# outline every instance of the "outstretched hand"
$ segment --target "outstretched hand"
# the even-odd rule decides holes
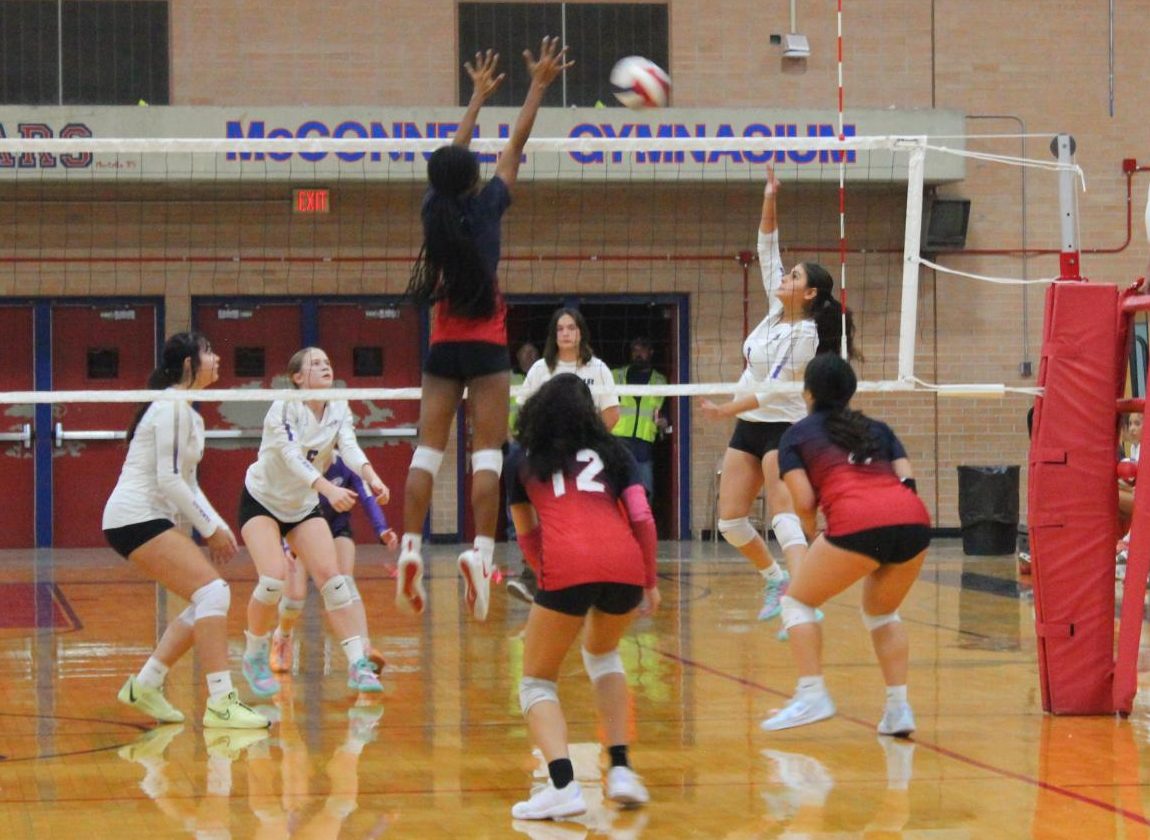
[[[473,98],[477,98],[481,101],[488,99],[498,88],[505,79],[506,74],[501,73],[496,76],[499,54],[490,49],[485,52],[479,52],[475,53],[475,63],[465,62],[464,66],[473,83]]]
[[[567,61],[567,47],[560,48],[558,37],[547,36],[542,39],[538,61],[529,49],[524,50],[523,55],[528,70],[534,83],[546,88],[563,71],[573,66],[575,61]]]
[[[764,195],[774,195],[778,193],[780,185],[776,178],[773,165],[767,163],[767,180],[764,189]]]

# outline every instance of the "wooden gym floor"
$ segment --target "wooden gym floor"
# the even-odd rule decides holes
[[[430,610],[420,619],[396,614],[386,557],[379,547],[361,547],[358,576],[376,645],[388,658],[383,699],[357,702],[345,689],[342,653],[327,656],[315,591],[298,633],[300,667],[275,703],[260,707],[277,719],[269,734],[203,735],[202,676],[190,656],[169,675],[168,697],[189,716],[188,724],[157,728],[115,701],[117,689],[141,665],[165,623],[181,609],[107,549],[0,553],[0,838],[345,837],[617,838],[714,837],[1092,838],[1150,836],[1150,705],[1128,718],[1050,718],[1041,711],[1029,586],[1017,580],[1013,557],[967,558],[957,540],[939,540],[902,612],[913,645],[910,693],[919,728],[911,742],[875,736],[884,694],[852,589],[825,607],[825,674],[840,712],[832,721],[782,733],[764,734],[757,724],[789,696],[795,677],[786,645],[775,640],[776,622],[758,624],[759,578],[725,545],[668,542],[659,546],[664,608],[656,618],[638,623],[622,649],[634,695],[634,766],[644,777],[654,800],[643,810],[621,811],[603,804],[598,784],[601,760],[588,685],[576,652],[567,661],[559,691],[569,718],[575,764],[592,809],[580,820],[540,824],[512,822],[509,807],[528,794],[537,766],[518,710],[517,689],[526,606],[496,591],[488,623],[476,625],[462,615],[452,547],[431,547]],[[230,627],[237,685],[244,607],[255,576],[243,554],[226,569],[234,585]]]

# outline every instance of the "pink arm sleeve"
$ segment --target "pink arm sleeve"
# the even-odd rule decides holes
[[[643,487],[639,485],[631,485],[623,491],[622,499],[627,512],[631,527],[642,551],[645,570],[645,588],[652,588],[656,583],[656,558],[657,536],[655,523]]]

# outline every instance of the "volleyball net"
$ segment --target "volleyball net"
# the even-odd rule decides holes
[[[404,429],[389,445],[406,446],[416,422],[420,356],[426,344],[426,320],[401,298],[422,240],[419,209],[426,187],[426,158],[447,139],[294,138],[0,139],[0,223],[9,234],[0,244],[0,284],[11,302],[79,302],[99,310],[89,326],[51,325],[47,314],[32,326],[72,333],[54,353],[76,352],[77,377],[53,376],[45,359],[35,381],[0,383],[14,449],[51,435],[56,446],[82,448],[95,438],[70,436],[67,417],[85,404],[137,403],[158,396],[140,389],[164,335],[189,326],[206,332],[222,358],[222,386],[193,395],[211,408],[211,432],[252,432],[269,400],[317,396],[274,386],[292,351],[310,343],[328,350],[341,385],[322,396],[352,400],[374,427]],[[980,284],[980,307],[1017,307],[1015,282],[1030,285],[1053,279],[965,271],[925,236],[938,200],[973,167],[1066,170],[1067,164],[1003,154],[1001,148],[967,149],[964,139],[911,136],[656,136],[539,138],[529,141],[504,223],[500,283],[507,298],[510,350],[529,342],[542,349],[550,316],[559,305],[577,306],[587,320],[595,353],[613,368],[625,367],[632,338],[651,338],[666,386],[619,385],[621,395],[664,395],[677,437],[674,465],[683,533],[705,529],[710,477],[729,431],[707,428],[691,413],[689,396],[737,394],[745,336],[767,313],[756,241],[767,163],[779,179],[779,236],[784,266],[810,260],[827,266],[856,321],[860,391],[914,396],[923,392],[981,397],[1034,389],[1001,375],[1006,365],[967,364],[939,353],[939,275],[949,283]],[[109,340],[115,330],[152,317],[157,326],[130,359]],[[471,144],[488,179],[506,141],[476,138]],[[927,439],[909,402],[896,407],[910,419],[899,430]],[[254,446],[217,433],[215,447]],[[155,307],[151,314],[132,309],[140,301]],[[971,332],[972,342],[997,340]]]

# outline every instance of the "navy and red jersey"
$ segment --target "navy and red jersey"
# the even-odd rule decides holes
[[[470,231],[483,264],[493,278],[497,278],[497,270],[501,252],[501,218],[511,202],[510,192],[502,179],[496,175],[478,193],[465,198],[461,205],[465,227]],[[464,318],[452,314],[446,300],[436,303],[432,326],[430,343],[477,341],[507,346],[506,304],[495,280],[495,314],[486,318]],[[434,193],[434,189],[430,187],[424,200],[425,209]]]
[[[529,473],[525,453],[519,446],[513,446],[505,467],[509,504],[530,503],[536,509],[542,533],[541,559],[536,569],[540,590],[552,591],[589,583],[620,583],[651,587],[654,577],[653,552],[650,570],[620,498],[628,487],[641,486],[636,461],[626,452],[629,464],[628,477],[625,486],[616,486],[608,476],[599,454],[591,449],[580,450],[562,472],[557,472],[546,482]]]
[[[868,418],[878,449],[865,462],[856,463],[848,451],[829,440],[826,429],[827,412],[814,412],[785,431],[779,446],[779,467],[781,476],[794,469],[805,469],[826,518],[828,536],[838,536],[886,526],[930,523],[929,513],[915,492],[901,483],[892,466],[894,460],[907,457],[902,443],[886,423]]]

